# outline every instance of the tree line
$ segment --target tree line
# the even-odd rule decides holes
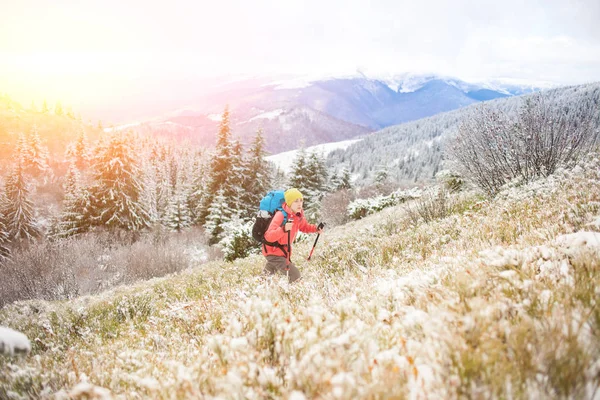
[[[321,155],[300,149],[288,178],[273,164],[266,161],[265,138],[259,129],[247,149],[232,134],[228,108],[223,113],[219,128],[216,147],[210,153],[204,149],[191,149],[182,144],[173,145],[137,135],[131,131],[114,131],[93,146],[89,145],[84,129],[80,131],[76,140],[69,145],[65,153],[69,167],[63,179],[63,197],[59,212],[52,216],[49,221],[41,221],[35,209],[33,199],[35,186],[53,177],[47,149],[42,144],[36,129],[20,136],[12,162],[12,167],[0,192],[0,257],[7,257],[11,251],[36,239],[60,240],[98,230],[128,234],[133,238],[142,231],[161,227],[177,233],[196,225],[203,228],[211,246],[225,239],[232,227],[250,223],[254,219],[260,200],[269,190],[298,187],[306,197],[307,213],[318,219],[321,200],[326,193],[351,187],[349,171],[335,171],[330,174]]]

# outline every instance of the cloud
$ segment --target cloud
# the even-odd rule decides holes
[[[91,92],[103,100],[119,90],[148,97],[150,89],[168,91],[181,82],[192,88],[196,81],[223,74],[289,73],[319,75],[346,74],[361,70],[378,74],[410,72],[431,72],[463,78],[520,78],[570,84],[600,80],[600,0],[505,0],[501,2],[486,0],[431,0],[413,1],[381,0],[370,2],[359,0],[245,0],[149,2],[145,0],[91,0],[87,1],[57,0],[50,5],[44,0],[23,0],[6,3],[0,16],[0,86],[5,90],[16,89],[29,96],[81,99]]]

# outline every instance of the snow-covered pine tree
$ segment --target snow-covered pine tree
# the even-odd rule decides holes
[[[71,164],[66,176],[64,186],[65,196],[63,202],[63,207],[55,232],[56,237],[64,238],[85,232],[90,229],[92,221],[89,199],[89,193],[80,187],[80,175],[74,160]]]
[[[190,210],[189,209],[187,199],[187,191],[180,187],[175,190],[169,201],[169,203],[164,220],[164,225],[172,231],[179,232],[189,227],[192,223]]]
[[[312,153],[307,158],[306,170],[307,184],[303,192],[305,199],[305,212],[309,218],[314,219],[319,218],[320,203],[327,190],[327,186],[326,186],[328,175],[324,159],[316,153]]]
[[[5,184],[4,199],[0,213],[5,217],[6,230],[9,241],[14,242],[36,238],[40,235],[40,230],[35,219],[33,204],[29,197],[29,191],[25,180],[23,166],[19,159],[14,167]]]
[[[198,153],[193,155],[193,160],[191,170],[191,177],[190,190],[188,198],[188,207],[190,211],[192,220],[192,224],[199,224],[199,215],[202,214],[202,206],[209,203],[204,198],[208,192],[207,188],[209,176],[208,175],[209,167],[203,155]]]
[[[247,209],[247,204],[244,203],[244,183],[250,174],[248,170],[248,163],[244,155],[242,146],[240,140],[234,140],[232,147],[232,157],[231,170],[225,185],[224,188],[224,194],[227,202],[232,208],[232,212],[243,215]]]
[[[264,138],[261,130],[259,129],[252,143],[248,152],[247,172],[243,183],[243,190],[242,203],[245,207],[242,216],[246,219],[253,219],[261,199],[272,186],[272,176],[275,173],[270,173],[270,167],[265,159],[266,153],[264,146]]]
[[[168,205],[170,193],[169,180],[169,174],[168,163],[169,151],[165,145],[156,143],[151,146],[149,160],[149,170],[146,175],[148,179],[153,182],[146,186],[146,190],[154,190],[146,195],[148,201],[153,202],[148,208],[153,215],[153,219],[161,221],[165,216]]]
[[[27,135],[24,147],[23,162],[24,171],[34,177],[38,177],[46,174],[49,170],[48,160],[49,158],[49,153],[47,148],[41,144],[41,140],[36,125],[34,125],[29,135]]]
[[[308,158],[305,147],[301,147],[298,152],[294,161],[290,175],[289,182],[289,187],[294,187],[298,189],[302,192],[303,190],[306,191],[310,186],[310,177],[307,170],[308,162]]]
[[[0,263],[9,255],[8,240],[8,231],[6,227],[5,218],[2,212],[2,205],[4,202],[2,194],[0,194]]]
[[[231,170],[232,164],[232,153],[233,151],[230,139],[231,134],[229,122],[229,111],[227,106],[222,115],[215,152],[211,160],[208,188],[208,193],[204,198],[204,202],[199,210],[198,220],[201,224],[205,223],[213,200],[218,191],[222,189],[225,196],[229,195],[232,191],[226,187]]]
[[[111,229],[123,229],[131,231],[137,231],[149,226],[150,216],[140,200],[142,190],[140,182],[141,175],[136,157],[137,152],[134,146],[134,139],[132,134],[125,134],[115,133],[110,137],[109,141],[98,148],[94,161],[94,183],[90,190],[91,196],[90,200],[93,214],[94,225],[105,226]]]
[[[89,151],[89,147],[87,143],[86,133],[82,127],[78,133],[76,141],[70,144],[67,148],[66,157],[69,162],[74,163],[78,171],[84,171],[90,164],[91,156]]]
[[[373,180],[374,178],[374,183],[377,189],[380,194],[383,193],[384,186],[390,182],[388,181],[389,175],[389,171],[387,166],[383,165],[379,165],[376,171]]]
[[[209,246],[218,243],[223,237],[224,229],[224,225],[231,220],[231,211],[224,195],[223,189],[219,189],[209,208],[209,213],[206,219],[206,222],[204,226],[209,237]]]
[[[340,180],[340,186],[338,186],[337,190],[344,189],[351,189],[353,188],[352,183],[352,179],[350,171],[346,168],[343,168]]]

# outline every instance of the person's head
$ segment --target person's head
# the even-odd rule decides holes
[[[292,211],[292,212],[296,213],[301,211],[303,206],[303,197],[300,191],[296,188],[292,188],[285,191],[284,194],[285,201]]]

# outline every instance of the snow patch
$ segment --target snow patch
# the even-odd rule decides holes
[[[344,149],[344,150],[353,144],[358,142],[363,139],[352,139],[350,140],[321,144],[309,147],[305,149],[307,154],[317,153],[324,156],[337,149]],[[295,161],[299,150],[293,150],[266,157],[265,158],[269,161],[274,163],[287,174],[291,171],[293,162]]]
[[[208,114],[207,117],[209,119],[216,122],[221,122],[222,120],[222,114]]]
[[[0,354],[13,355],[21,353],[29,353],[31,349],[31,344],[27,337],[22,333],[9,328],[0,326]]]
[[[600,233],[596,232],[580,231],[582,232],[578,232],[570,234],[562,235],[556,238],[556,242],[557,244],[565,247],[570,250],[584,249],[596,251],[600,251]]]
[[[254,117],[249,120],[249,122],[254,120],[261,119],[268,119],[270,120],[275,118],[282,114],[285,111],[282,109],[276,109],[276,110],[265,112]]]
[[[108,132],[119,131],[132,127],[138,126],[141,125],[141,122],[134,122],[132,123],[121,125],[114,127],[104,128],[104,132]]]

